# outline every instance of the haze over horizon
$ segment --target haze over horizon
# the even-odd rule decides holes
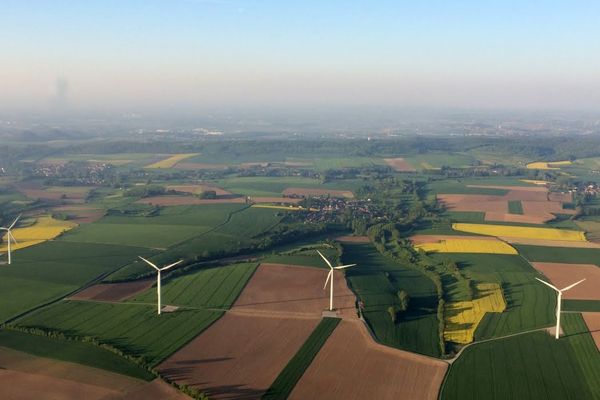
[[[127,109],[239,107],[295,107],[350,106],[429,107],[594,110],[600,106],[600,27],[597,23],[600,3],[581,1],[560,2],[516,1],[399,2],[389,1],[288,2],[237,0],[80,1],[0,1],[0,24],[3,37],[0,76],[0,106],[4,109]]]

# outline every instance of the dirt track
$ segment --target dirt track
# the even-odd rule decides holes
[[[596,345],[600,352],[600,313],[596,312],[586,312],[581,314],[582,315]]]
[[[320,317],[322,313],[329,305],[329,291],[323,288],[328,271],[324,269],[278,264],[269,264],[263,263],[259,267],[232,308],[235,313],[267,313],[271,312],[278,316],[282,313],[293,313],[299,316],[309,316]],[[351,318],[356,315],[355,308],[355,296],[348,288],[341,272],[336,270],[334,280],[334,306],[342,316]]]
[[[403,158],[385,158],[384,161],[392,168],[396,171],[401,172],[415,172],[416,170],[412,165]]]
[[[531,264],[539,271],[543,273],[551,282],[551,283],[561,289],[586,277],[586,281],[565,292],[563,296],[565,299],[580,300],[600,300],[600,267],[590,264],[573,264],[533,262]]]
[[[447,367],[446,363],[426,357],[382,346],[373,341],[362,322],[342,320],[302,377],[288,399],[295,400],[318,399],[336,400],[389,399],[436,399]]]
[[[151,287],[155,281],[153,278],[128,282],[108,284],[100,284],[94,285],[72,296],[71,299],[78,300],[116,301],[120,301],[129,298]]]
[[[299,349],[319,322],[319,317],[308,319],[282,318],[235,315],[228,313],[202,334],[157,367],[166,378],[195,387],[204,392],[212,399],[260,399],[280,372]]]

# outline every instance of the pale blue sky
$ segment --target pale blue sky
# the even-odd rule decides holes
[[[0,105],[45,106],[56,96],[56,80],[62,76],[69,82],[67,98],[71,106],[136,107],[164,105],[190,107],[233,105],[388,105],[520,108],[600,108],[600,1],[341,1],[144,0],[14,1],[0,0]]]

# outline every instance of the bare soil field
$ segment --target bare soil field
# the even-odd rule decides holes
[[[317,355],[288,398],[292,400],[323,399],[331,400],[374,399],[382,400],[391,399],[436,399],[448,365],[441,361],[380,345],[373,341],[362,322],[343,320],[338,326]]]
[[[505,213],[493,212],[485,212],[485,221],[506,222],[525,223],[538,224],[542,224],[546,222],[555,218],[555,215],[543,213],[534,215],[526,215]]]
[[[600,313],[588,312],[583,312],[582,315],[591,335],[594,340],[599,351],[600,351]]]
[[[401,172],[415,172],[416,170],[410,163],[403,158],[385,158],[384,160],[390,167],[396,171]]]
[[[551,201],[561,202],[564,203],[568,203],[572,202],[572,194],[570,193],[566,193],[550,192],[548,195],[548,199]]]
[[[211,190],[215,192],[217,196],[221,196],[232,195],[232,193],[221,188],[216,186],[205,184],[191,184],[189,185],[170,185],[165,188],[168,190],[173,190],[186,193],[197,194],[207,191]]]
[[[444,204],[450,211],[463,211],[486,212],[508,213],[508,201],[503,200],[501,196],[475,195],[451,194],[441,194],[437,196],[438,200]]]
[[[546,214],[550,213],[563,214],[574,214],[577,212],[575,210],[567,209],[563,209],[562,204],[557,202],[543,201],[521,201],[524,215],[533,214],[531,215],[544,213]]]
[[[314,188],[292,188],[294,187],[286,189],[282,192],[284,196],[294,195],[307,197],[314,196],[316,197],[321,196],[341,197],[348,198],[353,198],[354,196],[351,191],[343,190],[318,189]]]
[[[367,236],[340,236],[335,239],[338,241],[344,243],[369,243],[370,241],[369,237]]]
[[[33,199],[58,200],[62,200],[69,203],[83,203],[89,192],[94,187],[45,187],[38,183],[32,182],[27,183],[20,183],[14,188],[26,196]]]
[[[320,318],[305,319],[247,316],[228,313],[216,322],[207,330],[161,364],[158,369],[167,379],[194,387],[204,392],[212,399],[260,399],[284,367],[300,348],[319,322]]]
[[[559,288],[565,287],[579,280],[586,278],[586,281],[569,290],[564,293],[564,298],[574,300],[600,300],[600,290],[597,289],[600,287],[600,267],[590,264],[576,264],[554,263],[533,262],[532,265],[549,279],[553,285]]]
[[[415,235],[410,238],[411,242],[416,245],[430,243],[437,243],[443,240],[450,240],[454,239],[467,240],[478,240],[497,241],[496,237],[486,236],[476,236],[454,235]]]
[[[554,240],[542,239],[519,238],[502,236],[498,238],[512,244],[518,244],[539,246],[554,247],[577,248],[600,248],[600,243],[593,242],[575,241]]]
[[[295,266],[263,263],[258,268],[237,300],[232,307],[233,313],[244,313],[282,315],[288,314],[297,316],[320,317],[323,311],[329,307],[329,290],[323,290],[328,270],[311,267]],[[356,316],[355,305],[355,296],[347,286],[341,271],[336,271],[334,279],[334,306],[344,318],[352,318]]]
[[[98,399],[109,400],[138,399],[137,393],[147,394],[147,398],[156,398],[174,400],[183,400],[188,398],[160,379],[156,379],[150,383],[110,372],[78,364],[38,357],[10,349],[0,347],[0,398],[17,400],[24,399]]]
[[[78,300],[114,301],[121,301],[137,294],[151,287],[154,282],[153,278],[149,279],[145,279],[128,282],[105,284],[96,284],[70,297],[71,299]]]
[[[190,170],[218,170],[225,169],[229,167],[229,165],[225,164],[202,163],[184,162],[178,162],[173,168],[177,169]]]
[[[169,195],[165,196],[157,196],[144,198],[137,201],[136,203],[143,204],[147,204],[164,206],[187,205],[221,204],[234,203],[240,203],[242,204],[246,202],[246,198],[242,197],[218,199],[202,199],[192,196],[178,196],[176,195],[172,196]]]

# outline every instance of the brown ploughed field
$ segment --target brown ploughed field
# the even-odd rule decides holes
[[[329,290],[323,290],[328,270],[319,268],[262,263],[258,268],[233,306],[231,312],[238,314],[269,315],[291,315],[299,317],[320,317],[322,313],[329,305]],[[355,296],[347,286],[341,271],[336,271],[334,278],[334,306],[343,317],[355,317]]]
[[[114,301],[121,301],[137,294],[151,287],[154,282],[154,278],[128,282],[105,284],[97,284],[83,290],[70,297],[71,299],[78,300]]]
[[[538,224],[542,224],[546,222],[555,218],[555,216],[547,213],[543,213],[532,215],[531,214],[527,215],[504,213],[492,212],[487,212],[486,211],[484,221],[505,222],[525,223]]]
[[[355,197],[351,191],[343,190],[320,189],[314,188],[292,188],[294,187],[285,189],[282,193],[286,196],[295,195],[308,197],[313,196],[325,196],[350,198]]]
[[[302,319],[279,317],[259,317],[251,315],[234,315],[227,313],[202,334],[158,366],[158,370],[166,379],[191,386],[204,392],[212,399],[260,399],[284,367],[300,348],[319,322],[321,316],[310,319]]]
[[[586,324],[599,351],[600,351],[600,313],[596,312],[583,312],[582,315]]]
[[[550,192],[548,195],[548,199],[551,201],[555,201],[559,202],[568,203],[572,202],[572,194],[570,193],[566,193]]]
[[[575,264],[553,263],[533,262],[532,264],[537,270],[541,272],[550,280],[552,284],[560,289],[585,278],[586,280],[568,291],[564,292],[564,298],[574,300],[600,300],[600,267],[590,264]]]
[[[289,399],[294,400],[319,399],[335,400],[372,399],[382,400],[411,399],[436,399],[448,365],[442,361],[380,345],[373,341],[362,322],[358,321],[342,320],[315,358],[290,395]]]
[[[403,158],[387,158],[383,160],[390,166],[390,167],[396,171],[401,172],[415,172],[416,170],[412,165]]]
[[[160,379],[149,382],[78,364],[38,357],[10,349],[0,347],[0,394],[3,399],[19,400],[32,399],[83,399],[124,400],[148,398],[158,398],[168,400],[183,400],[189,398],[176,390]],[[138,397],[140,393],[146,397]]]
[[[243,197],[218,199],[202,199],[192,196],[186,196],[168,195],[166,196],[157,196],[144,198],[137,201],[136,203],[166,206],[185,205],[195,205],[216,204],[239,203],[245,203],[247,198]]]

